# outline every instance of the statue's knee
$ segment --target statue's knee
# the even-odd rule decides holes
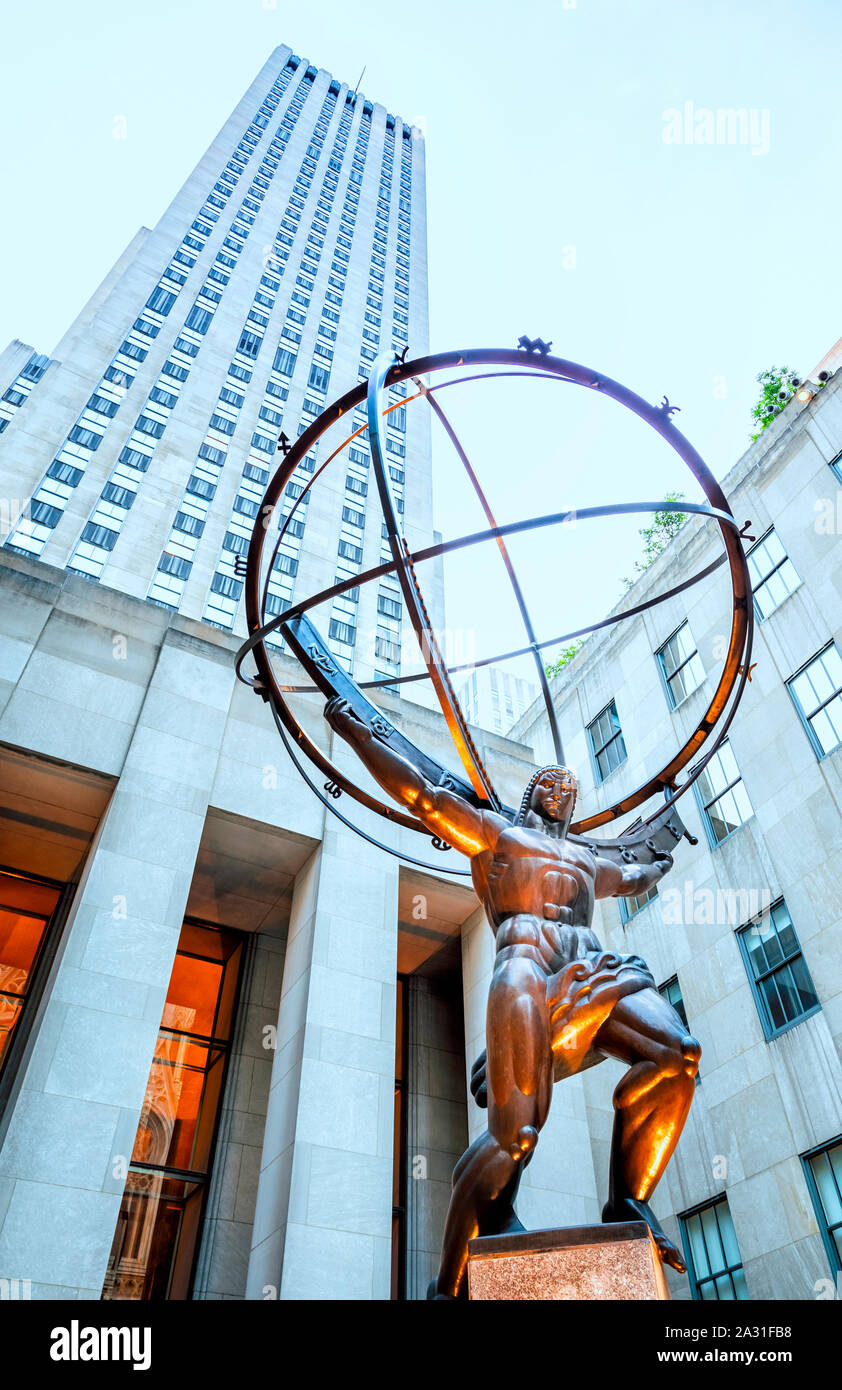
[[[700,1043],[692,1035],[686,1034],[682,1040],[681,1050],[684,1064],[683,1069],[688,1076],[695,1077],[698,1071],[702,1050]]]
[[[509,1148],[510,1157],[518,1164],[522,1163],[534,1150],[538,1141],[538,1131],[534,1126],[527,1125],[520,1127],[515,1141]]]

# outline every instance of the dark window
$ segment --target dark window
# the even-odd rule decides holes
[[[187,921],[182,928],[133,1149],[102,1292],[103,1299],[154,1301],[189,1299],[192,1270],[212,1164],[215,1131],[230,1044],[242,948],[240,934]]]
[[[157,286],[150,296],[147,302],[147,307],[162,315],[167,315],[176,298],[175,294],[167,291],[160,286]]]
[[[63,514],[60,509],[43,502],[33,500],[30,504],[29,513],[31,520],[52,529],[57,525]]]
[[[703,683],[706,674],[690,632],[689,625],[686,620],[656,654],[670,708],[675,708]]]
[[[189,535],[198,537],[202,535],[204,529],[205,521],[180,510],[176,515],[173,524],[173,528]]]
[[[328,369],[321,366],[314,362],[311,366],[309,376],[309,385],[314,388],[322,392],[326,392],[328,387],[330,374]]]
[[[116,530],[89,521],[85,526],[80,537],[81,542],[87,543],[108,551],[113,549],[119,534]]]
[[[349,645],[353,645],[355,638],[355,628],[350,624],[331,618],[329,626],[329,635],[332,639],[341,641]]]
[[[47,476],[64,483],[75,488],[83,475],[83,470],[55,459],[48,470]]]
[[[242,582],[231,576],[218,573],[214,575],[211,585],[211,591],[222,596],[239,599],[243,587]]]
[[[216,485],[208,480],[195,475],[188,480],[186,487],[187,492],[208,499],[212,499],[215,493]]]
[[[598,783],[602,782],[618,767],[626,760],[627,754],[615,702],[611,702],[587,727],[591,750]]]
[[[61,891],[58,886],[19,874],[0,873],[0,1072],[8,1059],[12,1040],[27,1006],[39,960],[42,955],[50,920],[56,908]]]
[[[831,1268],[837,1274],[842,1268],[842,1136],[821,1147],[802,1156],[802,1162]]]
[[[136,492],[108,481],[103,488],[102,497],[104,501],[117,505],[127,510],[131,507],[136,496]]]
[[[710,1301],[743,1301],[749,1298],[740,1253],[727,1200],[724,1196],[679,1217],[692,1295],[695,1300]]]
[[[210,427],[218,431],[227,435],[232,435],[236,427],[236,422],[226,417],[215,413],[211,416],[210,423]]]
[[[244,331],[240,338],[237,350],[241,353],[252,358],[256,358],[258,354],[263,340],[262,336],[252,332]]]
[[[119,403],[94,393],[88,403],[88,408],[109,418],[114,416],[119,408]]]
[[[211,312],[196,305],[194,305],[189,312],[185,322],[187,327],[198,333],[203,334],[206,332],[212,318]]]
[[[230,552],[240,554],[244,554],[248,551],[249,545],[249,539],[229,531],[225,535],[223,543],[223,547]]]
[[[135,428],[140,431],[148,435],[157,439],[161,437],[165,431],[165,423],[143,414],[138,417]]]
[[[90,430],[84,428],[78,425],[74,425],[71,429],[68,436],[69,440],[94,451],[98,448],[102,441],[102,435]]]
[[[185,579],[189,576],[193,563],[181,557],[165,553],[161,558],[158,568],[160,572],[166,573],[181,579]]]
[[[781,899],[763,914],[739,930],[738,936],[755,1001],[767,1041],[821,1008],[785,901]]]
[[[148,470],[150,459],[147,455],[138,450],[126,446],[121,451],[119,457],[119,461],[132,467],[138,471],[144,472]]]
[[[624,896],[618,898],[621,921],[626,923],[658,896],[658,886],[654,886],[644,893],[628,897]]]
[[[251,498],[243,495],[238,495],[234,501],[234,510],[249,517],[253,517],[257,515],[259,508],[258,502]]]
[[[277,371],[282,374],[291,377],[294,371],[296,362],[296,355],[292,352],[279,346],[276,352],[273,367]]]

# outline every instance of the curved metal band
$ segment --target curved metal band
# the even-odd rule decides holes
[[[673,509],[711,515],[719,522],[732,579],[734,606],[729,645],[721,678],[703,718],[690,738],[661,772],[615,804],[570,828],[581,833],[623,815],[663,789],[673,791],[669,801],[677,800],[708,763],[724,737],[746,682],[753,626],[750,580],[735,521],[723,492],[694,448],[672,423],[667,410],[654,407],[618,383],[574,362],[546,356],[533,360],[516,350],[479,349],[433,355],[389,367],[383,374],[380,386],[468,364],[510,367],[513,373],[549,376],[601,392],[644,419],[669,443],[697,479],[712,506],[708,510],[687,502]],[[298,727],[283,698],[262,639],[296,610],[301,611],[342,588],[336,586],[264,625],[259,598],[260,565],[266,527],[257,526],[248,551],[246,609],[251,636],[238,655],[238,671],[247,650],[253,650],[259,680],[253,683],[289,718],[299,744],[310,744],[319,766],[324,758]],[[371,387],[362,382],[325,410],[294,445],[268,486],[263,510],[274,508],[298,462],[329,428],[370,394]],[[706,742],[725,713],[732,693],[737,696],[713,745],[682,786],[675,790],[675,778]],[[457,541],[461,546],[527,529],[529,523],[515,523]],[[652,509],[651,504],[624,504],[614,509],[587,509],[593,515]],[[375,807],[388,818],[406,823],[403,814],[381,804]],[[341,777],[339,783],[366,805],[372,801]],[[412,562],[443,552],[431,547],[406,559]],[[369,578],[399,567],[399,563],[367,572]],[[668,503],[658,502],[657,510],[670,510]],[[353,587],[362,577],[357,576],[344,587]],[[539,518],[538,524],[550,524],[550,518]],[[586,514],[577,508],[578,518]]]
[[[432,863],[418,859],[383,843],[344,816],[328,798],[319,790],[295,755],[292,744],[285,731],[283,723],[277,710],[272,703],[271,708],[280,737],[294,766],[317,799],[338,819],[348,828],[365,840],[404,862],[432,872],[445,872],[453,875],[470,878],[471,874],[470,868],[453,867],[445,863]],[[422,828],[415,822],[412,828],[417,829]]]
[[[426,667],[456,750],[477,795],[491,807],[499,810],[500,802],[480,758],[454,689],[429,618],[406,543],[400,532],[397,512],[388,476],[381,436],[381,412],[385,379],[393,364],[393,356],[383,353],[377,360],[368,383],[367,404],[370,449],[386,530],[406,608]]]

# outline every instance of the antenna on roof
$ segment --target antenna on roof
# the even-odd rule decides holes
[[[356,96],[363,78],[367,65],[364,66],[354,90],[354,96]]]

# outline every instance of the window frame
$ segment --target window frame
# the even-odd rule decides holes
[[[740,1263],[736,1265],[726,1265],[717,1273],[700,1280],[697,1275],[687,1228],[687,1221],[709,1209],[714,1210],[721,1245],[725,1254],[725,1243],[722,1237],[718,1218],[715,1211],[717,1206],[724,1204],[728,1209],[735,1238],[739,1249],[739,1243],[728,1200],[727,1193],[723,1192],[712,1198],[697,1204],[692,1208],[678,1214],[678,1220],[691,1294],[693,1301],[705,1302],[710,1301],[732,1301],[719,1299],[713,1300],[706,1300],[701,1297],[699,1285],[703,1283],[714,1282],[723,1275],[728,1274],[734,1289],[733,1273],[738,1270],[742,1271],[745,1279],[745,1265],[740,1251]],[[750,1299],[742,1300],[735,1297],[734,1301],[750,1301]],[[749,1294],[748,1283],[746,1279],[746,1293]]]
[[[637,894],[630,897],[619,896],[617,900],[621,922],[624,927],[631,921],[645,911],[658,896],[658,888],[656,883],[644,894]],[[629,903],[642,897],[645,898],[641,905],[632,911],[629,908]]]
[[[835,649],[838,655],[842,656],[833,637],[824,646],[798,668],[785,682],[785,686],[818,761],[822,761],[842,748],[842,739],[833,747],[827,750],[823,749],[810,723],[810,719],[821,711],[842,693],[842,686],[837,690],[824,702],[816,707],[812,715],[808,716],[793,688],[793,682],[804,673],[831,648]]]
[[[702,663],[704,674],[698,684],[691,690],[687,692],[681,700],[675,700],[670,680],[674,678],[697,656],[701,664],[700,653],[690,630],[689,619],[685,618],[655,651],[655,656],[668,707],[672,711],[677,709],[682,705],[703,686],[707,678],[707,673]],[[692,652],[677,666],[670,676],[667,675],[663,654],[668,646],[684,628],[687,628],[693,648]]]
[[[741,955],[751,989],[758,1017],[767,1043],[772,1041],[821,1011],[822,1005],[806,960],[799,937],[785,898],[782,894],[768,907],[769,916],[775,907],[783,905],[787,912],[792,929],[798,943],[798,950],[796,954],[783,958],[778,965],[766,971],[760,976],[755,976],[745,939],[748,932],[757,924],[758,916],[754,917],[735,930]],[[769,1013],[765,998],[759,988],[761,981],[775,975],[797,957],[801,958],[817,1002],[813,1006],[779,1026],[775,1026]]]
[[[615,697],[614,697],[586,724],[586,729],[592,766],[597,786],[601,786],[615,773],[621,768],[628,759],[628,754]],[[597,750],[593,730],[602,717],[613,708],[617,720],[618,728],[616,733]],[[619,737],[623,750],[623,756],[617,764],[604,775],[599,765],[599,756]]]
[[[23,1076],[23,1064],[28,1053],[35,1019],[38,1014],[52,966],[55,959],[78,882],[78,877],[88,856],[84,855],[74,876],[68,883],[0,864],[0,873],[28,879],[57,890],[59,895],[43,933],[32,969],[32,978],[18,1022],[0,1065],[0,1146],[3,1142]]]
[[[811,1160],[838,1147],[842,1147],[842,1133],[834,1138],[799,1155],[805,1177],[806,1183],[832,1273],[837,1276],[842,1270],[842,1257],[831,1234],[831,1230],[811,1164]]]
[[[795,566],[790,554],[784,545],[774,524],[771,524],[767,529],[750,547],[745,553],[746,560],[765,543],[770,535],[774,533],[778,538],[784,553],[784,558],[768,572],[756,586],[752,585],[752,599],[756,621],[760,624],[769,619],[801,586],[803,581]],[[760,611],[755,595],[783,565],[787,560],[791,564],[796,575],[798,582],[770,612],[764,616]]]
[[[745,782],[738,765],[739,777],[729,784],[710,801],[706,804],[703,800],[698,777],[693,784],[693,789],[702,822],[711,851],[717,849],[747,824],[749,820],[753,819],[756,813],[750,797],[751,815],[737,825],[721,839],[717,840],[714,834],[709,809],[724,797],[737,785]],[[730,738],[722,740],[715,756],[721,754],[722,748],[727,745],[730,749]],[[732,755],[736,765],[736,755]]]
[[[248,959],[254,948],[254,934],[208,921],[192,915],[185,915],[181,927],[195,926],[235,938],[236,972],[232,993],[230,1026],[227,1038],[217,1037],[217,1025],[222,995],[222,984],[217,998],[211,1035],[193,1033],[163,1024],[163,1013],[156,1037],[156,1044],[162,1033],[199,1039],[211,1050],[215,1047],[222,1052],[222,1067],[215,1114],[209,1137],[206,1171],[140,1161],[129,1157],[128,1171],[160,1174],[164,1178],[193,1184],[200,1189],[195,1236],[189,1264],[183,1267],[184,1297],[189,1300],[193,1297],[200,1258],[207,1232],[208,1201],[214,1181],[219,1175],[216,1168],[222,1115],[225,1110],[232,1058],[235,1052],[236,1030],[244,1000],[244,982],[246,978]],[[160,1299],[121,1300],[143,1304],[178,1301],[172,1294],[173,1279],[176,1272],[176,1256],[183,1233],[180,1228],[170,1254],[166,1295]],[[173,965],[178,954],[188,957],[196,956],[194,952],[180,951],[177,945]],[[127,1184],[126,1178],[115,1228],[116,1233]],[[149,1072],[151,1078],[155,1060],[154,1050]],[[100,1302],[120,1301],[103,1299],[101,1289]],[[139,1122],[132,1144],[140,1127]]]

